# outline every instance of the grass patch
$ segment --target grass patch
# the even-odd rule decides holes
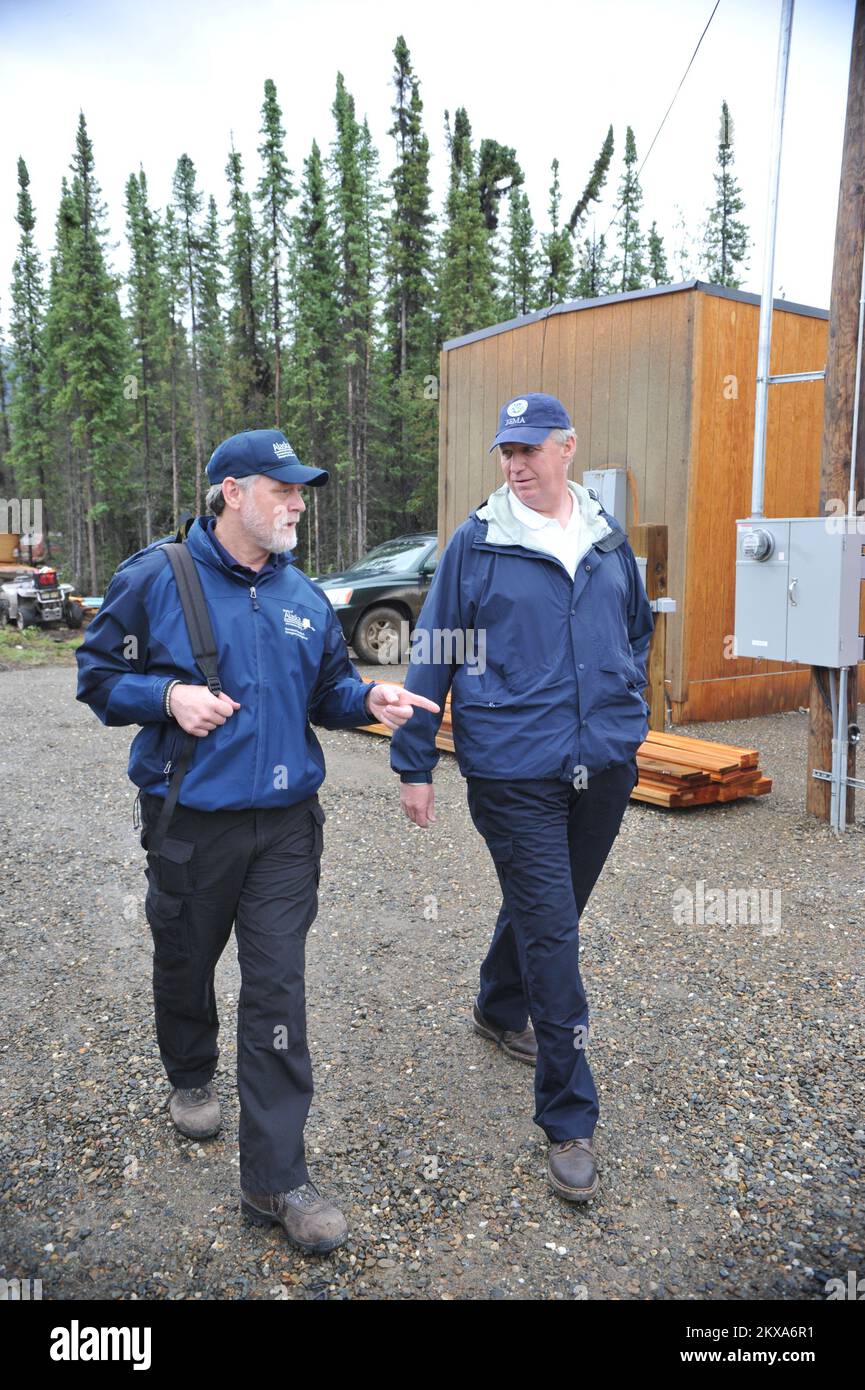
[[[0,670],[46,665],[70,666],[75,664],[75,651],[83,639],[84,631],[65,628],[47,629],[32,625],[20,633],[15,627],[0,628]]]

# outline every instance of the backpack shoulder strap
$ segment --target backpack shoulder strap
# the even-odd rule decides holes
[[[212,694],[218,695],[222,689],[218,673],[216,645],[209,614],[196,565],[179,531],[177,540],[163,544],[160,548],[164,550],[171,565],[178,589],[194,657]],[[160,854],[178,798],[181,784],[192,759],[197,738],[187,733],[180,755],[172,771],[169,785],[156,826],[148,842],[148,851],[156,855]]]
[[[209,690],[214,694],[219,694],[222,689],[218,673],[216,644],[197,568],[186,543],[167,542],[160,547],[165,551],[172,568],[177,585],[194,657],[203,674]]]

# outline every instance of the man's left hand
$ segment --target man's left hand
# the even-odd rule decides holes
[[[437,714],[440,707],[425,697],[408,691],[402,687],[389,683],[377,683],[370,691],[366,698],[366,706],[371,716],[370,722],[380,722],[393,729],[401,727],[413,714],[413,705]]]

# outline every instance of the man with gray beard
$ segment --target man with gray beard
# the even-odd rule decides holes
[[[118,569],[80,648],[78,694],[106,725],[141,724],[130,753],[129,776],[139,788],[143,846],[148,852],[146,913],[154,941],[153,981],[158,1049],[172,1087],[169,1112],[180,1133],[199,1139],[215,1135],[222,1123],[213,1080],[218,1058],[214,970],[235,925],[241,978],[237,1031],[241,1208],[253,1223],[282,1225],[288,1239],[305,1251],[326,1252],[344,1243],[348,1229],[342,1213],[313,1187],[306,1166],[302,1136],[313,1092],[305,1019],[305,942],[316,915],[324,816],[316,793],[325,776],[324,758],[310,722],[335,730],[381,722],[398,729],[417,705],[436,712],[439,706],[389,683],[364,684],[350,660],[338,620],[326,596],[292,563],[297,524],[305,509],[302,488],[326,484],[328,471],[302,466],[285,436],[274,429],[235,434],[216,448],[207,467],[209,516],[198,516],[184,539],[198,571],[214,634],[220,689],[215,694],[201,682],[164,537],[125,561]],[[187,734],[197,740],[165,838],[154,834]]]

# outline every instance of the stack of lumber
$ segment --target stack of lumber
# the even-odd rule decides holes
[[[637,750],[639,779],[631,794],[631,799],[669,808],[681,808],[766,794],[772,789],[772,780],[759,770],[757,750],[672,733],[651,731]],[[436,743],[440,750],[454,753],[454,745],[449,694]],[[364,725],[364,731],[389,736],[392,730],[382,724]]]
[[[632,799],[672,808],[727,801],[769,793],[773,782],[759,770],[757,750],[665,732],[651,731],[636,753],[640,779],[632,792]]]

